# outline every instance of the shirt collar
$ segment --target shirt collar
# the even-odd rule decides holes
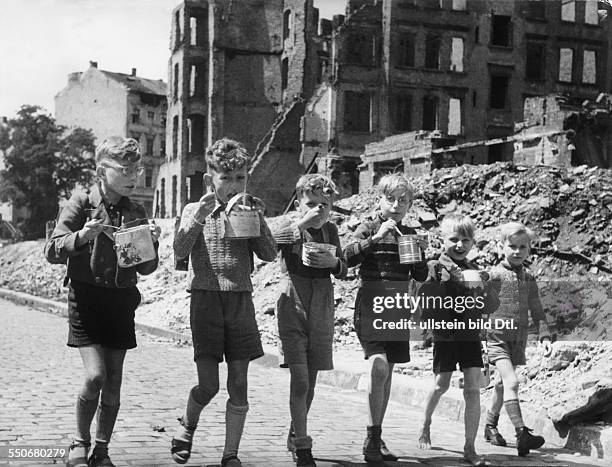
[[[104,198],[99,180],[97,183],[90,187],[90,192],[89,197],[90,203],[93,207],[97,207],[103,203],[110,205],[110,203]],[[115,206],[121,209],[126,209],[130,207],[130,201],[128,197],[123,196],[114,206]]]

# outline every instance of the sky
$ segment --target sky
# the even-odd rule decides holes
[[[54,96],[66,86],[68,73],[85,70],[89,67],[89,61],[97,61],[100,69],[130,74],[132,68],[136,68],[138,76],[167,81],[167,62],[170,54],[169,43],[171,10],[181,2],[177,0],[1,0],[2,10],[0,17],[0,115],[13,118],[22,104],[42,105],[50,114],[54,112]],[[343,14],[347,0],[315,0],[315,6],[320,8],[320,18],[331,18],[335,14]]]

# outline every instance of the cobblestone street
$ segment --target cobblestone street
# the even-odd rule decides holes
[[[20,447],[27,445],[67,447],[73,434],[75,396],[82,379],[82,368],[78,352],[65,346],[67,326],[63,318],[0,300],[0,360],[3,371],[0,381],[0,446]],[[138,348],[128,352],[125,365],[122,404],[110,450],[112,459],[119,466],[174,466],[169,453],[170,439],[177,425],[176,418],[180,416],[189,390],[197,379],[191,349],[167,340],[140,334]],[[294,466],[285,448],[286,431],[289,425],[288,404],[288,371],[252,364],[250,372],[250,409],[241,446],[240,456],[245,466]],[[313,452],[319,465],[364,465],[360,453],[367,419],[364,394],[321,385],[317,392],[312,411],[310,433],[314,440]],[[384,438],[388,445],[401,456],[402,462],[387,465],[467,465],[461,460],[462,426],[439,415],[433,420],[432,433],[435,449],[426,453],[416,449],[417,427],[422,413],[419,409],[391,403],[384,425]],[[226,393],[223,381],[220,393],[204,411],[195,439],[193,455],[188,465],[218,465],[223,448]],[[493,465],[519,466],[604,465],[583,456],[574,456],[563,450],[542,450],[522,459],[514,456],[514,448],[495,448],[479,440],[477,447]],[[6,458],[0,458],[0,465],[50,465],[52,461],[35,463],[15,462],[8,464]],[[224,380],[225,368],[222,364],[221,371]]]

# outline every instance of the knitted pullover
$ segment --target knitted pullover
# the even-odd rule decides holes
[[[207,216],[203,225],[195,220],[194,215],[199,207],[199,203],[191,203],[186,205],[183,211],[179,228],[176,234],[173,247],[177,258],[184,258],[190,254],[193,277],[190,289],[226,291],[253,291],[250,275],[254,269],[253,252],[263,261],[273,261],[276,257],[276,244],[262,214],[260,212],[260,223],[261,233],[260,237],[249,239],[232,239],[224,238],[224,228],[225,216],[222,205],[218,205],[211,214]]]
[[[395,236],[390,234],[377,243],[372,242],[371,237],[377,233],[384,220],[380,213],[376,213],[356,228],[353,237],[355,241],[347,246],[344,251],[348,267],[353,267],[361,264],[359,272],[362,281],[407,281],[411,277],[420,282],[424,281],[427,277],[428,271],[427,264],[425,260],[415,264],[402,264],[399,260],[398,242]],[[410,235],[416,234],[415,230],[398,222],[397,227],[403,234]]]
[[[491,279],[493,286],[498,293],[500,302],[499,308],[495,315],[496,318],[513,319],[515,328],[493,329],[487,333],[493,339],[507,341],[519,341],[527,339],[529,325],[528,320],[528,313],[531,312],[531,317],[537,327],[540,340],[544,338],[550,338],[550,334],[545,313],[541,303],[538,287],[534,277],[523,265],[513,267],[505,260],[500,264],[491,269]]]

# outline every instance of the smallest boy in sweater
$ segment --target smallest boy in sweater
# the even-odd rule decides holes
[[[219,363],[226,359],[228,368],[227,389],[229,395],[225,416],[226,432],[225,445],[221,462],[221,467],[238,467],[242,466],[237,454],[249,405],[247,399],[249,362],[264,355],[252,298],[252,285],[250,275],[253,270],[253,252],[263,261],[273,261],[276,256],[276,244],[263,216],[263,205],[259,210],[260,237],[245,239],[226,238],[225,207],[235,195],[245,192],[251,158],[242,144],[225,137],[206,149],[207,173],[203,176],[208,192],[197,202],[187,204],[183,210],[179,228],[174,240],[174,251],[177,258],[191,257],[193,277],[191,282],[190,323],[199,383],[190,390],[184,415],[180,420],[181,426],[172,440],[171,451],[174,461],[183,464],[187,462],[191,452],[193,436],[203,410],[219,391]]]
[[[338,278],[345,278],[347,271],[336,226],[328,220],[336,191],[335,183],[327,177],[315,173],[301,176],[297,183],[295,207],[301,217],[294,222],[287,221],[273,233],[280,251],[281,271],[285,279],[281,281],[281,292],[277,303],[276,312],[284,362],[281,366],[290,368],[290,410],[292,422],[287,443],[288,450],[295,451],[298,466],[316,466],[311,452],[312,440],[307,434],[307,417],[314,395],[318,371],[333,369],[332,350],[334,331],[334,292],[330,274]],[[305,242],[313,242],[332,245],[333,251],[305,251],[307,265],[301,260]]]
[[[518,398],[518,379],[516,375],[516,366],[526,364],[525,353],[528,334],[528,311],[538,327],[540,340],[545,355],[549,356],[552,350],[546,316],[541,303],[537,284],[533,276],[526,269],[523,263],[529,257],[532,232],[521,223],[511,222],[502,226],[501,231],[504,259],[501,264],[491,269],[491,278],[494,288],[499,292],[500,306],[495,318],[513,320],[515,328],[493,329],[488,331],[489,362],[497,367],[498,375],[490,407],[487,413],[484,435],[486,440],[494,445],[506,446],[506,442],[497,429],[498,419],[503,404],[516,430],[518,456],[526,456],[530,449],[537,449],[545,443],[544,437],[531,435],[531,430],[524,425]]]

